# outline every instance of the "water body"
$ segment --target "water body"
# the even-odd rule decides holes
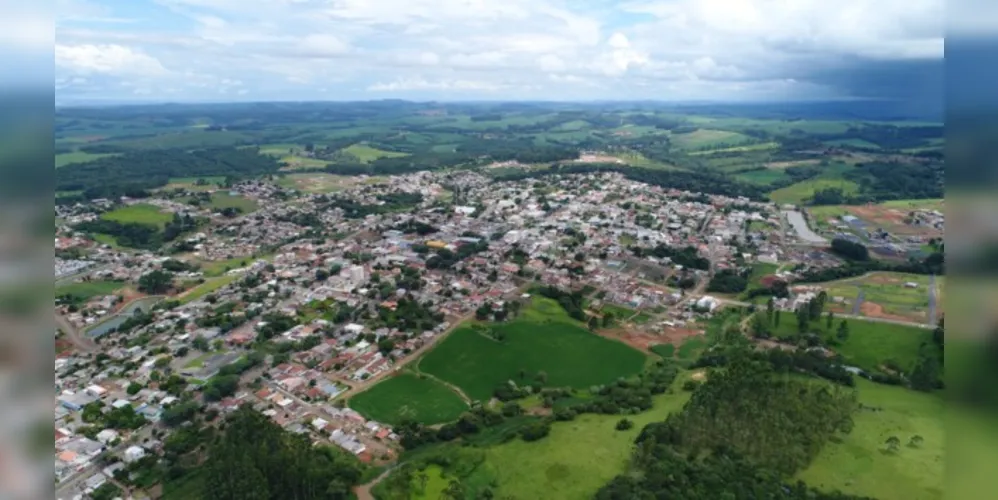
[[[796,231],[800,239],[807,243],[814,244],[823,244],[827,242],[825,238],[812,231],[804,217],[799,211],[783,211],[784,214],[789,222]]]
[[[86,334],[91,337],[98,337],[118,327],[134,314],[137,309],[147,313],[163,297],[155,296],[135,300],[126,305],[122,310],[100,323],[86,330]]]

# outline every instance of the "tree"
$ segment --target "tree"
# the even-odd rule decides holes
[[[164,294],[172,288],[173,274],[169,272],[161,270],[155,270],[140,277],[138,281],[138,287],[140,291],[150,294]]]
[[[836,335],[839,340],[844,342],[848,339],[849,333],[849,328],[848,324],[846,320],[842,320],[839,325]]]
[[[774,317],[774,328],[779,328],[780,324],[781,315],[781,311],[776,309]]]
[[[463,486],[459,481],[455,480],[451,480],[447,487],[443,490],[442,495],[444,498],[452,500],[463,500],[465,497],[465,490]]]
[[[207,339],[198,335],[192,342],[192,346],[199,351],[204,352],[208,352],[210,349],[210,345]]]
[[[891,436],[885,441],[888,451],[895,452],[899,449],[900,445],[900,441],[898,437],[894,436]]]
[[[923,444],[924,440],[920,435],[913,435],[910,439],[908,445],[910,447],[919,447]]]
[[[142,385],[136,382],[131,382],[127,388],[125,392],[129,395],[134,395],[138,393],[143,387]]]
[[[810,319],[810,313],[809,304],[804,304],[797,309],[796,314],[797,322],[797,326],[798,332],[804,334],[807,330],[809,325]]]
[[[616,430],[621,431],[628,430],[632,428],[634,424],[630,419],[622,418],[617,422],[615,426]]]
[[[771,296],[767,302],[767,307],[766,311],[767,317],[767,323],[772,325],[774,320],[775,306],[775,299]]]
[[[548,374],[544,371],[539,371],[536,376],[535,378],[539,385],[543,385],[547,383],[548,379]]]
[[[833,324],[834,318],[834,314],[832,311],[828,311],[827,315],[826,316],[826,329],[831,330]]]
[[[421,471],[417,476],[417,480],[419,481],[419,489],[421,494],[425,494],[426,486],[429,478],[427,473],[425,471]]]

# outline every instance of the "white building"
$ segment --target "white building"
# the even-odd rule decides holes
[[[139,460],[145,456],[145,450],[138,446],[133,445],[125,450],[123,457],[123,461],[126,463],[132,463]]]

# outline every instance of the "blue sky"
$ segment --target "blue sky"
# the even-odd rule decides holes
[[[743,101],[851,98],[911,98],[934,87],[943,53],[944,0],[387,0],[56,0],[55,82],[57,102],[100,101],[365,100],[391,98],[426,100],[553,100],[630,99]]]

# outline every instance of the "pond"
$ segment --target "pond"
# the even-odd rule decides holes
[[[122,310],[103,321],[87,329],[86,334],[92,337],[97,337],[117,328],[129,318],[137,311],[147,312],[157,303],[162,300],[162,296],[151,296],[135,300],[126,305]]]

